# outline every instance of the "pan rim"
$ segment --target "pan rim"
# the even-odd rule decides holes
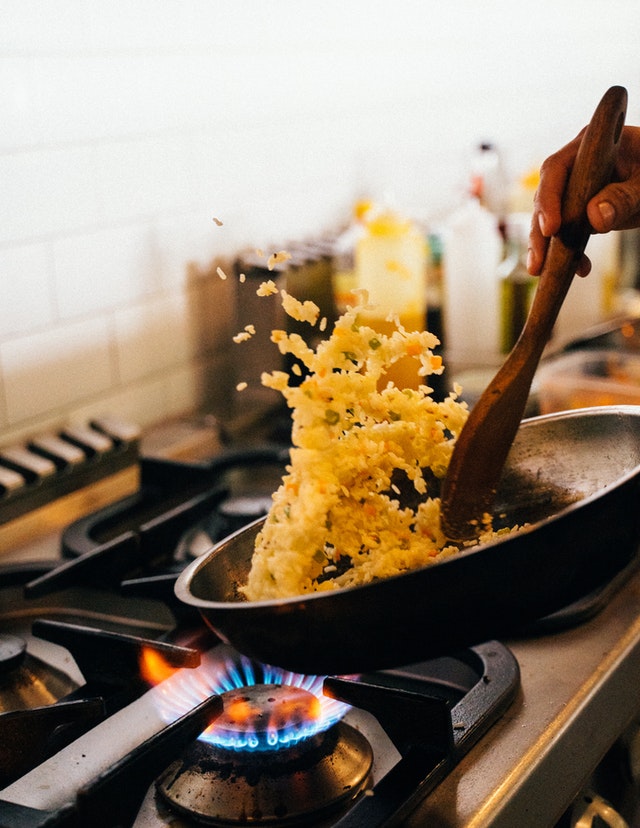
[[[392,585],[409,576],[456,564],[481,552],[504,546],[525,534],[529,535],[564,518],[569,514],[607,496],[640,474],[640,462],[609,484],[579,500],[569,504],[556,513],[491,541],[471,546],[457,554],[436,562],[368,583],[322,591],[313,591],[283,598],[254,601],[243,600],[225,601],[205,599],[194,595],[189,588],[199,571],[210,563],[230,543],[239,535],[248,533],[266,520],[268,516],[262,516],[214,544],[195,559],[179,574],[174,589],[177,598],[186,604],[199,609],[229,613],[240,610],[245,614],[253,609],[257,612],[270,609],[286,611],[301,604],[330,597],[341,600],[341,596],[382,588],[387,584]],[[533,416],[522,420],[520,428],[527,428],[538,423],[589,417],[615,416],[619,418],[640,419],[640,405],[624,404],[596,406],[573,409]]]

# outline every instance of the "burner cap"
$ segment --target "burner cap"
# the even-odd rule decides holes
[[[12,635],[4,634],[0,636],[0,676],[5,676],[23,663],[26,653],[26,643],[23,639]]]
[[[47,706],[53,704],[77,689],[77,683],[67,674],[28,652],[26,641],[16,635],[0,634],[0,715],[10,712]]]
[[[233,689],[222,694],[224,710],[211,727],[211,741],[223,747],[258,749],[272,749],[282,744],[293,743],[317,730],[316,722],[321,718],[320,700],[312,693],[299,687],[275,684],[257,684]]]

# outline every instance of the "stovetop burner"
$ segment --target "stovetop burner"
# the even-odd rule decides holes
[[[171,812],[190,817],[190,824],[234,825],[242,824],[334,826],[387,825],[432,789],[510,705],[519,686],[519,666],[507,648],[495,641],[454,655],[397,669],[350,677],[304,676],[255,663],[221,644],[204,656],[200,674],[182,671],[165,682],[162,697],[163,717],[168,721],[182,714],[185,697],[194,701],[213,692],[220,692],[224,707],[220,717],[156,780],[159,796]],[[381,732],[395,758],[389,762],[371,746],[379,743]],[[370,716],[374,717],[377,729],[371,730]]]
[[[290,718],[306,720],[317,715],[318,701],[313,694],[303,689],[278,685],[257,685],[223,693],[224,711],[211,728],[213,733],[219,729],[236,739],[238,720],[233,708],[240,707],[242,720],[247,711],[255,726],[251,731],[257,736],[255,749],[239,749],[198,741],[160,777],[157,783],[158,791],[175,811],[188,815],[197,822],[214,825],[244,825],[248,823],[288,825],[322,819],[328,814],[350,805],[369,782],[374,753],[367,739],[358,731],[341,721],[326,731],[298,740],[293,745],[268,747],[268,727],[262,728],[262,719],[274,716],[281,720],[275,729],[275,742],[279,742],[277,732],[291,727]]]
[[[258,664],[220,646],[206,663],[207,685],[194,685],[189,674],[175,675],[165,686],[163,705],[166,718],[173,719],[181,710],[183,698],[194,693],[218,692],[223,703],[222,713],[183,757],[172,764],[158,781],[158,790],[170,806],[198,822],[228,825],[255,821],[261,824],[293,824],[302,819],[318,818],[352,802],[369,780],[373,759],[372,748],[364,736],[340,720],[350,706],[323,695],[321,677],[299,675]]]
[[[222,694],[211,690],[216,680],[210,669],[229,659],[229,648],[219,644],[203,655],[199,666],[177,672],[7,787],[0,798],[0,824],[25,828],[129,825],[132,817],[112,822],[131,807],[139,825],[172,824],[189,813],[188,825],[211,824],[211,818],[253,823],[259,813],[261,824],[293,824],[301,818],[307,824],[345,828],[394,825],[433,789],[510,706],[519,687],[519,668],[511,652],[496,641],[451,656],[397,670],[352,677],[320,678],[323,703],[346,706],[345,716],[325,729],[278,750],[269,746],[284,722],[298,726],[301,714],[317,716],[317,677],[284,676],[276,682],[260,683],[274,668],[249,664],[245,658],[230,650],[241,675],[257,677],[256,690],[239,685],[228,696],[225,712]],[[263,750],[243,750],[212,744],[210,736],[219,718],[227,734],[247,713]],[[141,803],[150,784],[170,811],[169,822],[148,821]],[[140,746],[97,772],[104,748],[115,758],[123,726],[128,740]],[[169,724],[141,744],[131,729],[154,727],[160,718]],[[169,695],[176,696],[189,712],[174,711],[169,721],[161,712]],[[260,725],[274,717],[261,715],[264,704],[275,717],[275,727]],[[174,731],[179,749],[166,749]],[[222,783],[223,794],[210,787]],[[168,767],[172,755],[181,757]]]
[[[24,710],[55,703],[64,696],[72,692],[77,686],[69,676],[28,653],[25,640],[16,635],[2,634],[0,638],[0,712]]]

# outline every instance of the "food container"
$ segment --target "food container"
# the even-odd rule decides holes
[[[627,404],[640,405],[640,354],[631,352],[610,350],[585,350],[572,352],[563,356],[553,358],[540,366],[536,380],[540,411],[546,413],[593,406]]]

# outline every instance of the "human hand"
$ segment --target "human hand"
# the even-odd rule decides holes
[[[621,136],[613,182],[605,187],[590,200],[587,206],[587,217],[594,233],[599,233],[640,227],[640,127],[625,126]],[[561,200],[582,136],[582,131],[578,136],[543,162],[540,171],[540,182],[534,198],[534,206],[530,231],[527,267],[531,275],[540,275],[550,238],[559,231],[561,224]],[[591,262],[584,253],[577,267],[577,275],[586,276],[591,268]]]

